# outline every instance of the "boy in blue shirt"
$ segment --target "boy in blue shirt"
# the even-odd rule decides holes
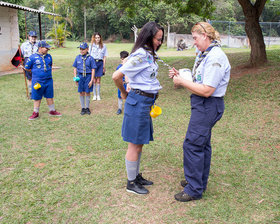
[[[129,53],[126,51],[121,51],[120,54],[121,64],[118,65],[116,69],[117,70],[125,63],[127,56],[128,58]],[[121,97],[121,93],[119,89],[118,90],[118,109],[116,113],[118,115],[122,113],[122,107],[123,101]],[[124,85],[123,83],[125,90],[126,88],[126,84],[129,82],[126,82],[125,77],[124,75],[123,77],[123,81]]]
[[[84,42],[80,44],[80,52],[81,54],[77,56],[73,64],[74,70],[74,77],[78,77],[80,81],[76,81],[76,85],[78,86],[78,91],[80,94],[80,101],[82,109],[80,114],[82,115],[86,114],[90,115],[91,113],[89,108],[90,98],[90,94],[93,90],[93,81],[95,74],[96,65],[95,61],[92,56],[91,57],[88,53],[88,44]]]
[[[46,41],[40,41],[38,44],[38,52],[31,55],[27,60],[24,69],[32,72],[32,88],[31,97],[34,101],[34,109],[33,113],[29,118],[29,120],[36,120],[39,116],[39,109],[42,97],[45,96],[49,109],[49,116],[62,116],[61,113],[57,112],[55,109],[53,97],[54,97],[53,85],[52,72],[52,58],[50,54],[48,54],[48,50],[50,49],[50,45],[47,44]],[[40,86],[37,89],[36,86]]]

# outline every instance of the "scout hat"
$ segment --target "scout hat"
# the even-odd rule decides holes
[[[87,43],[85,42],[83,42],[83,44],[82,42],[78,48],[83,49],[85,49],[89,47]]]
[[[45,41],[39,41],[38,46],[39,47],[43,47],[49,49],[50,49],[51,46]]]

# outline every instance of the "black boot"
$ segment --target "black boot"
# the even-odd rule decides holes
[[[153,182],[145,179],[142,177],[142,173],[139,173],[136,178],[137,182],[141,184],[142,185],[153,185]]]
[[[137,194],[148,194],[149,192],[148,190],[139,183],[136,180],[136,179],[132,181],[129,181],[128,179],[127,184],[127,189],[126,187],[127,192],[129,192]]]

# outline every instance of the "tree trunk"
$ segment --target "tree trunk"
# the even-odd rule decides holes
[[[251,66],[255,67],[255,66],[263,64],[267,62],[267,58],[264,40],[261,28],[259,22],[259,18],[266,2],[266,0],[256,0],[255,4],[253,6],[250,0],[238,0],[238,1],[242,7],[244,15],[245,15],[245,30],[250,42],[251,50],[251,52],[249,62]]]

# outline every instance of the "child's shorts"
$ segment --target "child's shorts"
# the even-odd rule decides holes
[[[78,83],[78,92],[84,92],[89,93],[93,91],[93,84],[89,89],[88,85],[91,79],[91,73],[87,73],[85,77],[83,77],[83,76],[80,72],[78,75],[80,79]]]
[[[127,98],[125,102],[124,112],[124,116],[122,128],[122,134],[123,140],[135,144],[149,144],[149,141],[153,141],[153,128],[152,119],[150,116],[151,105],[152,106],[155,99],[137,94],[133,91],[130,91]]]
[[[121,99],[121,92],[118,88],[118,98]],[[127,84],[126,86],[125,82],[123,85],[126,90],[126,88]]]
[[[95,70],[95,77],[100,77],[104,75],[103,72],[103,60],[95,60],[95,61],[97,68]]]
[[[41,97],[49,98],[53,98],[54,96],[53,83],[53,79],[41,80],[36,80],[32,79],[32,87],[31,98],[34,100],[40,100],[43,98]],[[37,89],[38,90],[34,89],[34,85],[37,83],[39,83],[41,86],[41,88]]]

